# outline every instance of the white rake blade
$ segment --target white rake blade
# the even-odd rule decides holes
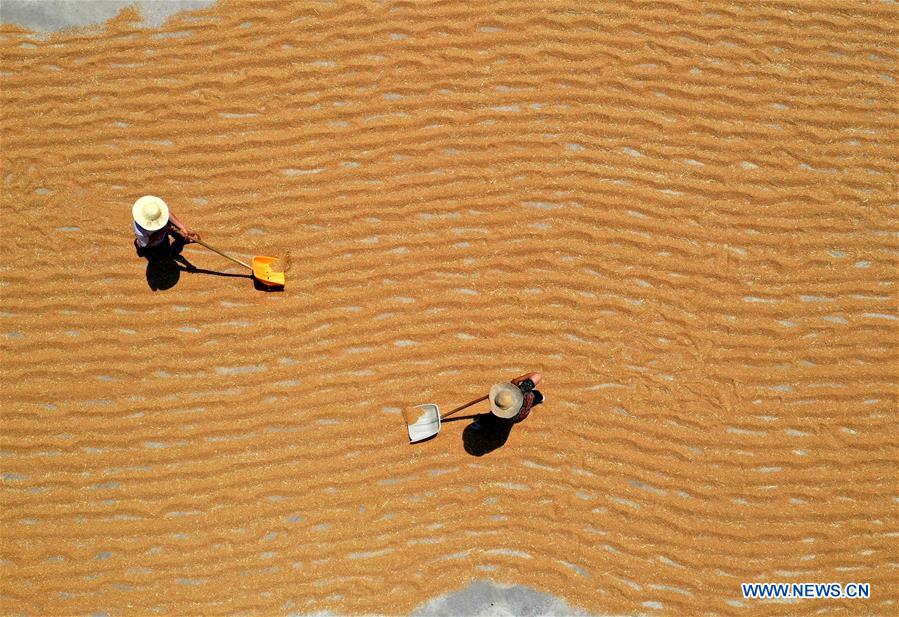
[[[415,407],[420,411],[417,420],[407,425],[410,443],[413,443],[427,439],[435,435],[439,432],[441,423],[439,408],[436,404],[422,404]]]

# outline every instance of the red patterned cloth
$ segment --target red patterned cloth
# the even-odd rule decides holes
[[[532,391],[523,392],[523,401],[521,409],[518,414],[511,419],[511,423],[518,423],[527,418],[533,408],[536,397],[535,393]]]

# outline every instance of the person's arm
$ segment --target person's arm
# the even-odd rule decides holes
[[[535,386],[540,383],[542,379],[542,375],[537,372],[532,372],[511,381],[513,384],[518,385],[525,381],[529,379],[533,382]]]
[[[186,239],[189,243],[198,241],[200,238],[199,234],[188,229],[180,219],[176,215],[173,211],[169,210],[169,227],[174,231],[178,233]]]

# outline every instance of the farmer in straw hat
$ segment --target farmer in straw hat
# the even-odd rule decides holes
[[[542,374],[533,372],[509,382],[499,383],[492,386],[489,395],[492,417],[510,424],[516,424],[527,418],[533,408],[545,401],[544,395],[535,389],[542,379]],[[474,423],[473,428],[477,429],[481,428],[481,420],[490,417],[485,414]]]
[[[135,202],[132,209],[135,244],[139,255],[146,257],[157,255],[161,252],[170,255],[179,253],[184,244],[200,240],[199,234],[188,229],[162,199],[148,195],[140,198]],[[174,243],[169,244],[169,234],[174,234]]]

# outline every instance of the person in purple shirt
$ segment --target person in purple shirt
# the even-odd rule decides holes
[[[184,244],[200,240],[199,234],[187,228],[181,220],[171,211],[163,200],[154,196],[147,195],[140,198],[135,202],[132,209],[133,221],[133,230],[135,234],[135,246],[140,256],[149,257],[165,252],[168,256],[179,253]],[[169,244],[169,235],[173,236],[174,243]]]

